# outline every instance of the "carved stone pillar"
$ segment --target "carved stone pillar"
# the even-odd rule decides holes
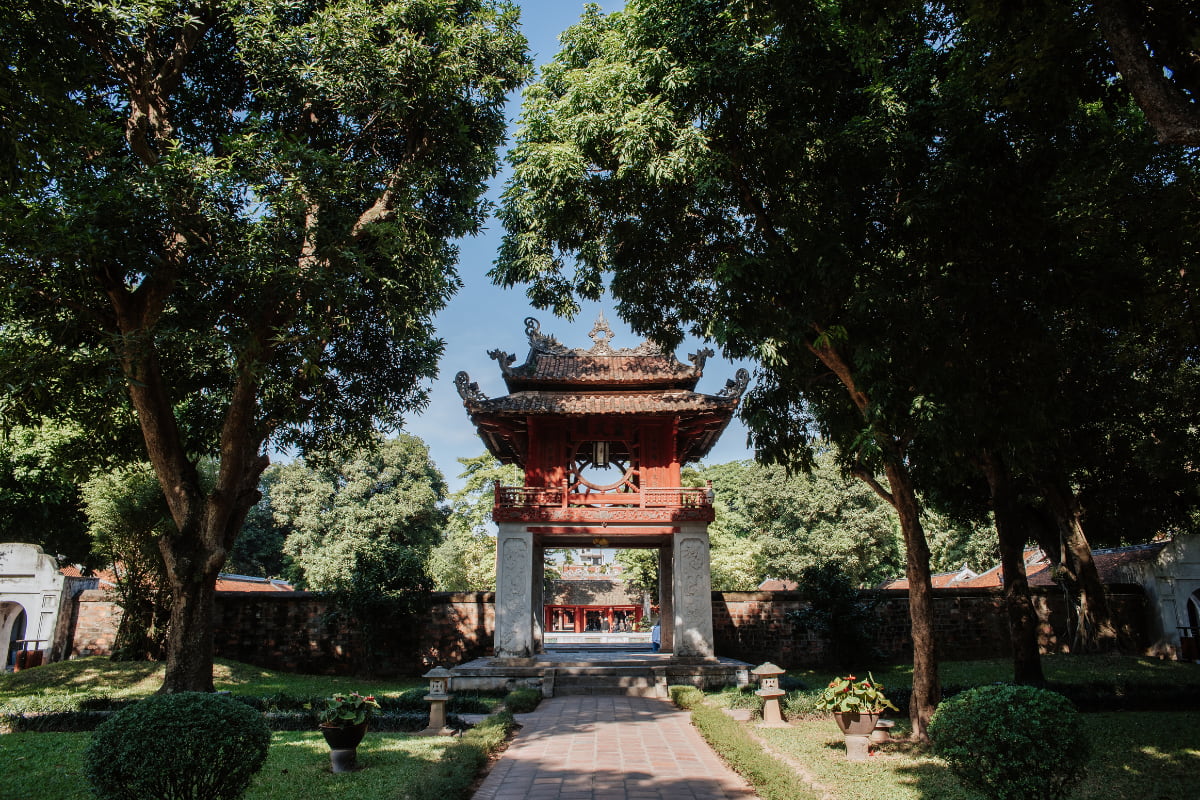
[[[531,602],[535,572],[533,538],[523,524],[503,523],[499,525],[497,543],[496,593],[495,610],[496,620],[494,650],[496,658],[529,658],[535,653],[534,629]]]
[[[659,584],[660,630],[661,644],[660,651],[666,653],[674,653],[673,639],[675,627],[674,605],[673,562],[673,546],[667,545],[659,548],[658,552]]]
[[[532,568],[531,607],[534,653],[545,653],[544,642],[545,602],[544,598],[545,584],[545,547],[536,545],[533,550]]]
[[[689,523],[681,526],[681,532],[673,536],[673,572],[675,629],[673,633],[674,655],[681,658],[714,658],[709,539],[707,525],[703,523]]]

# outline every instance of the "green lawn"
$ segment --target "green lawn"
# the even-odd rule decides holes
[[[329,768],[329,749],[318,732],[275,732],[265,766],[254,779],[243,800],[284,800],[334,798],[338,800],[372,800],[401,797],[431,769],[451,740],[447,737],[421,737],[392,733],[369,733],[358,749],[361,771],[334,775]],[[92,800],[90,789],[82,773],[83,753],[91,737],[91,733],[20,733],[0,736],[0,797],[41,798],[48,800]]]
[[[1071,796],[1072,800],[1192,800],[1200,795],[1200,712],[1160,713],[1124,712],[1082,715],[1095,748],[1086,779]],[[925,751],[903,742],[890,743],[863,765],[847,762],[842,737],[832,720],[804,720],[782,729],[755,729],[774,748],[800,761],[819,783],[840,800],[978,800],[979,796],[963,788],[940,760]]]
[[[103,657],[91,657],[51,664],[17,673],[0,674],[0,712],[10,703],[23,703],[30,698],[54,699],[57,706],[64,709],[88,697],[126,698],[147,696],[158,689],[162,681],[164,664],[148,662],[115,662]],[[358,690],[364,693],[392,694],[427,685],[423,679],[377,680],[352,677],[300,675],[276,672],[237,662],[219,659],[214,668],[214,685],[219,690],[228,690],[236,694],[262,696],[283,693],[301,697],[329,695],[338,692]]]
[[[1042,664],[1047,680],[1054,682],[1085,684],[1099,680],[1122,683],[1164,683],[1200,685],[1200,664],[1121,655],[1042,655]],[[1006,658],[968,661],[945,661],[938,664],[941,683],[945,686],[976,686],[1012,680],[1012,662]],[[858,676],[865,677],[868,670],[886,686],[912,686],[912,665],[880,665],[872,668],[868,665],[854,672]],[[826,670],[789,670],[788,675],[802,680],[812,688],[821,688],[836,675]]]

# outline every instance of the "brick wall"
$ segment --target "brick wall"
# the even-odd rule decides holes
[[[787,614],[804,606],[801,594],[795,592],[714,593],[714,636],[717,653],[758,663],[768,660],[786,668],[816,665],[823,661],[827,646],[823,638],[797,628],[787,619]],[[950,660],[1008,657],[1011,653],[1002,589],[934,589],[934,629],[941,659]],[[878,624],[875,645],[884,661],[902,663],[912,660],[908,594],[903,590],[864,591],[863,597],[877,603],[874,614]],[[1149,611],[1143,589],[1136,585],[1109,586],[1109,602],[1126,648],[1139,653],[1146,647]],[[1040,622],[1039,642],[1043,652],[1068,652],[1071,644],[1066,614],[1066,604],[1060,589],[1032,587],[1031,591]]]
[[[416,625],[410,620],[376,620],[377,633],[368,644],[357,626],[348,625],[323,596],[310,592],[272,593],[221,592],[216,595],[214,606],[214,642],[216,655],[276,670],[314,674],[353,674],[369,664],[369,671],[380,676],[421,673],[436,664],[453,665],[490,653],[494,628],[494,593],[433,593],[431,605]],[[79,599],[72,657],[110,654],[121,612],[105,591],[84,592]]]
[[[424,673],[434,664],[453,665],[490,653],[494,628],[494,593],[436,593],[419,623],[380,619],[370,651],[359,630],[346,624],[322,596],[310,592],[289,593],[217,593],[214,612],[216,655],[278,670],[320,674],[349,674],[368,670],[379,675]],[[795,592],[713,593],[714,634],[717,653],[755,663],[770,661],[787,668],[821,663],[827,643],[807,632],[796,630],[786,614],[803,606],[801,595]],[[1000,589],[935,589],[935,632],[942,659],[952,660],[1008,656],[1010,652],[1006,617]],[[109,653],[120,612],[102,591],[87,591],[79,597],[72,656]],[[902,590],[864,592],[865,596],[878,602],[875,614],[880,623],[876,644],[885,660],[902,663],[911,659],[907,593]],[[1110,586],[1109,600],[1129,651],[1140,652],[1145,648],[1149,613],[1144,592],[1138,585]],[[1032,589],[1041,624],[1041,645],[1044,652],[1063,652],[1069,649],[1064,599],[1058,589]]]
[[[94,589],[84,591],[77,597],[72,615],[74,626],[69,654],[70,658],[92,655],[110,655],[122,613],[120,608],[113,602],[109,593],[104,590]]]

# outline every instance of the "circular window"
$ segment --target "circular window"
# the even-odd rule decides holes
[[[630,447],[624,441],[586,441],[577,445],[571,467],[571,492],[578,493],[639,492]]]

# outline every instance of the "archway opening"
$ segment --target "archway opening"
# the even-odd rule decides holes
[[[3,668],[7,671],[12,671],[16,661],[16,654],[20,649],[19,640],[26,638],[27,626],[27,616],[24,608],[20,604],[12,602],[2,602],[0,606],[0,641],[7,642],[6,655]]]
[[[657,547],[619,548],[593,546],[589,548],[565,548],[548,551],[548,564],[556,573],[546,584],[542,610],[543,616],[544,646],[548,649],[574,649],[579,646],[619,646],[633,650],[651,650],[651,628],[659,615],[658,592]],[[616,557],[621,552],[639,553],[646,555],[631,567],[628,560]]]

